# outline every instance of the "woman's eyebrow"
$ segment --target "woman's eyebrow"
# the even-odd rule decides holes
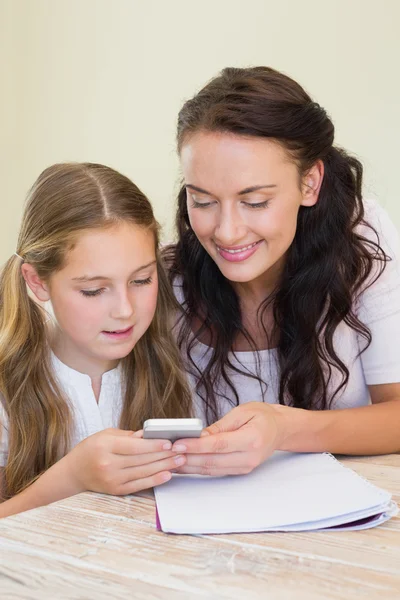
[[[238,191],[238,195],[244,195],[263,189],[267,188],[269,189],[277,187],[275,184],[264,184],[262,185],[258,185],[249,187],[244,189],[239,192]],[[185,184],[185,187],[204,194],[209,195],[215,195],[210,192],[192,184]]]
[[[88,282],[98,280],[110,280],[110,278],[106,276],[101,275],[91,276],[83,275],[85,276],[72,278],[73,281],[84,282]],[[141,266],[134,271],[133,270],[132,275],[136,274],[140,271],[145,269],[155,264],[156,264],[156,260],[151,261],[151,262]]]
[[[185,184],[185,187],[191,189],[200,193],[206,194],[209,195],[213,195],[213,194],[197,186],[190,184]]]
[[[239,192],[238,195],[243,195],[267,188],[269,189],[277,187],[275,184],[266,184],[262,185],[252,186],[244,189]]]

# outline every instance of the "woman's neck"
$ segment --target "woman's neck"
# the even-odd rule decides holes
[[[242,310],[253,312],[255,310],[257,311],[260,306],[265,300],[273,295],[279,287],[286,258],[284,255],[280,260],[275,263],[270,269],[255,279],[245,282],[230,282],[236,292],[240,300]]]
[[[276,330],[273,313],[273,298],[279,286],[280,278],[282,270],[282,265],[277,264],[265,274],[256,279],[249,282],[232,282],[232,285],[236,292],[239,298],[241,311],[242,323],[246,331],[251,337],[253,342],[258,350],[270,349],[276,347],[279,342],[279,334]],[[253,350],[250,343],[244,335],[239,334],[234,344],[234,350],[239,351],[248,351]]]

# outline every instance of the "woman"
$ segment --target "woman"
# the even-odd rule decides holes
[[[362,167],[359,161],[334,146],[334,126],[324,110],[292,79],[267,67],[227,68],[181,108],[178,125],[178,147],[185,181],[178,198],[177,222],[179,237],[176,247],[169,250],[170,276],[183,312],[177,326],[177,336],[193,383],[198,410],[209,425],[204,438],[175,444],[177,452],[187,452],[187,463],[181,471],[217,475],[250,471],[276,449],[295,451],[326,451],[349,454],[376,454],[400,451],[400,286],[397,232],[384,211],[376,203],[362,203]]]

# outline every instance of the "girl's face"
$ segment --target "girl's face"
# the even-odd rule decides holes
[[[110,228],[85,231],[79,237],[77,242],[68,254],[64,268],[52,275],[45,289],[51,302],[57,326],[54,341],[54,348],[60,359],[70,366],[84,372],[109,370],[118,360],[129,354],[151,323],[156,307],[158,286],[154,234],[133,224],[123,223]]]
[[[181,152],[181,161],[187,192],[187,206],[190,223],[201,244],[217,264],[223,275],[232,282],[247,283],[262,279],[264,284],[274,284],[282,269],[287,251],[295,235],[298,211],[301,205],[310,206],[316,202],[323,172],[323,163],[317,165],[307,174],[306,185],[301,184],[297,167],[284,150],[277,142],[265,138],[247,137],[226,133],[204,132],[200,131],[191,136],[184,142]]]

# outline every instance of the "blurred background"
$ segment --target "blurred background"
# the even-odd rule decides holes
[[[365,196],[377,198],[387,210],[400,231],[400,207],[398,190],[400,119],[399,112],[400,74],[400,2],[396,0],[278,0],[11,0],[0,0],[0,167],[1,171],[0,256],[1,264],[14,251],[23,204],[27,191],[41,171],[51,163],[63,161],[87,161],[104,163],[125,173],[148,195],[164,228],[164,239],[171,239],[173,233],[174,201],[180,178],[179,167],[175,149],[175,127],[177,114],[182,104],[225,66],[269,65],[292,76],[331,114],[336,127],[336,142],[358,156],[365,166]]]

